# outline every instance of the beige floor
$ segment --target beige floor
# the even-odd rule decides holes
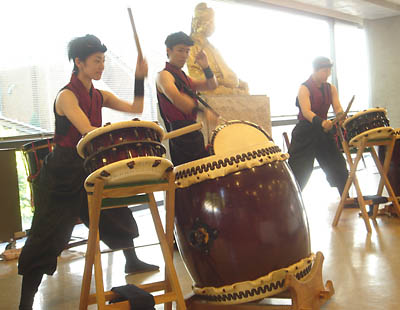
[[[336,293],[322,309],[337,310],[391,310],[400,309],[400,219],[381,216],[372,224],[373,232],[369,235],[356,209],[345,209],[337,228],[332,228],[331,224],[337,207],[338,199],[337,191],[329,187],[320,169],[316,169],[309,183],[303,193],[303,197],[310,225],[312,248],[314,252],[321,251],[325,257],[323,273],[324,279],[333,281]],[[63,252],[59,260],[59,268],[53,277],[45,277],[36,298],[34,306],[34,310],[61,310],[78,309],[81,282],[84,264],[85,246],[80,246]],[[115,286],[123,285],[127,282],[136,284],[162,280],[163,272],[158,272],[126,277],[123,271],[124,261],[121,251],[109,254],[103,254],[102,259],[105,276],[105,289]],[[0,262],[0,310],[9,310],[18,308],[21,277],[17,275],[17,265],[15,260],[8,262]],[[154,245],[157,241],[148,210],[134,212],[142,235],[135,243],[142,246],[137,251],[139,256],[146,261],[164,266],[159,245]],[[364,194],[375,194],[377,178],[376,169],[371,162],[367,159],[367,168],[359,171],[358,176]],[[175,263],[184,294],[191,293],[191,282],[178,253],[175,253]],[[89,309],[97,309],[94,305]],[[156,309],[162,309],[161,305]],[[153,244],[149,246],[142,245]]]

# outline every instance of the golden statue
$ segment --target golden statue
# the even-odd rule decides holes
[[[195,9],[195,14],[192,20],[192,26],[191,37],[194,42],[194,46],[191,48],[187,64],[189,76],[199,79],[204,79],[204,74],[202,69],[199,65],[195,63],[195,56],[202,50],[206,53],[211,70],[213,71],[217,79],[219,85],[214,91],[203,92],[206,94],[226,95],[237,94],[249,95],[247,83],[240,80],[237,76],[227,65],[218,51],[207,39],[214,31],[214,12],[212,8],[208,8],[206,3],[199,3]]]

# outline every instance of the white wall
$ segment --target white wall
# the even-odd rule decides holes
[[[365,22],[370,58],[371,82],[371,107],[385,107],[388,111],[388,116],[391,126],[395,128],[400,127],[400,16],[387,18]]]

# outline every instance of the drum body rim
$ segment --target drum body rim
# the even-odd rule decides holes
[[[165,172],[172,170],[172,162],[166,158],[154,156],[147,156],[145,157],[138,157],[117,161],[95,170],[85,179],[85,188],[88,193],[93,191],[94,180],[99,178],[105,181],[105,185],[111,185],[131,183],[136,181],[133,177],[144,177],[137,182],[152,180],[160,180]],[[116,179],[111,177],[114,172],[118,173],[119,171],[128,172],[125,178],[121,177]],[[154,168],[153,172],[157,171],[157,174],[150,174],[150,179],[142,172],[149,171],[148,168]],[[133,169],[137,168],[139,166],[140,171],[133,172]],[[157,175],[157,178],[152,176]]]

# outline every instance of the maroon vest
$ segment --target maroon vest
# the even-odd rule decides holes
[[[310,95],[311,111],[315,113],[315,114],[323,119],[327,119],[327,114],[330,107],[332,103],[332,99],[331,86],[329,83],[323,83],[319,89],[311,77],[307,81],[302,84],[308,88]],[[298,120],[304,120],[306,119],[302,113],[300,107],[299,108]],[[297,98],[296,103],[299,106]]]
[[[157,96],[159,105],[163,118],[170,123],[175,121],[186,120],[191,120],[196,121],[197,113],[186,114],[181,111],[162,93],[157,90]],[[193,90],[194,85],[190,77],[187,76],[181,69],[174,66],[167,62],[164,70],[170,72],[174,77],[177,76],[180,80],[184,82],[187,87]],[[184,92],[183,87],[176,83],[177,87],[180,92]]]
[[[101,106],[102,108],[103,98],[101,92],[92,86],[90,92],[88,92],[82,83],[75,74],[72,74],[70,82],[62,89],[68,89],[74,93],[78,100],[79,106],[88,118],[92,126],[97,127],[101,127],[102,123]],[[58,115],[56,112],[54,106],[55,120],[55,131],[54,142],[61,146],[75,148],[82,135],[72,124],[67,117]]]

